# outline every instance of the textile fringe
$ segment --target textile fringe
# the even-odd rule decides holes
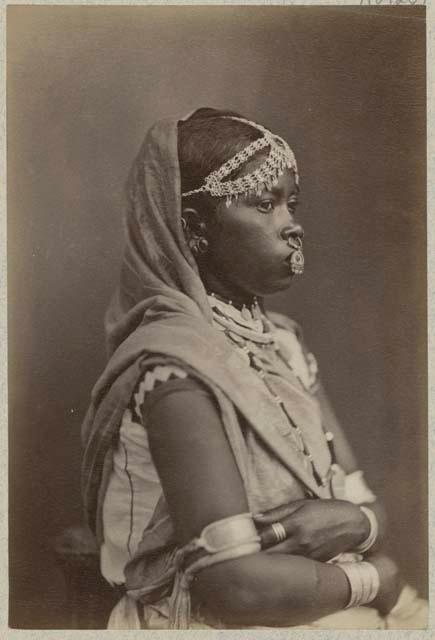
[[[169,629],[188,629],[191,615],[191,600],[189,586],[189,582],[186,575],[180,570],[178,570],[175,577],[173,590],[169,600]]]

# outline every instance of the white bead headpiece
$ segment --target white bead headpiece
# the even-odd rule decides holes
[[[225,118],[235,120],[250,125],[263,133],[263,137],[255,140],[222,165],[219,169],[212,172],[206,177],[203,185],[196,189],[183,193],[181,197],[207,192],[212,196],[219,197],[226,197],[227,207],[231,204],[233,198],[253,191],[259,195],[265,189],[269,190],[276,184],[286,168],[292,169],[294,173],[296,184],[300,181],[294,153],[284,139],[272,133],[261,125],[245,119],[233,116],[221,116]],[[230,174],[244,164],[258,151],[269,146],[270,150],[268,155],[264,162],[253,172],[234,180],[222,181]]]

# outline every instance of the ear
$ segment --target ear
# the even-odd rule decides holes
[[[182,218],[185,222],[185,230],[188,234],[199,237],[204,236],[206,231],[206,225],[203,217],[200,212],[196,209],[192,207],[184,207],[182,210]]]

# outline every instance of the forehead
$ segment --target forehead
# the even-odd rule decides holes
[[[299,193],[300,189],[298,184],[296,182],[295,176],[293,171],[287,168],[286,168],[281,176],[280,176],[276,185],[272,186],[271,192],[274,193],[291,195],[294,194]]]

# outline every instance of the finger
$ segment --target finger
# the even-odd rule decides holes
[[[284,542],[283,538],[288,539],[292,537],[295,538],[294,534],[295,532],[295,526],[293,523],[289,523],[285,526],[283,531],[281,526],[279,530],[277,527],[277,523],[273,523],[273,524],[263,527],[259,533],[261,540],[261,545],[262,549],[267,549],[267,548],[275,546],[281,542]]]
[[[307,546],[302,547],[295,538],[290,538],[265,550],[268,553],[277,553],[301,556],[315,560],[325,562],[335,556],[335,553],[329,549],[307,549]]]
[[[295,539],[290,538],[285,540],[282,542],[266,549],[266,553],[277,553],[291,555],[297,555],[298,545]]]

